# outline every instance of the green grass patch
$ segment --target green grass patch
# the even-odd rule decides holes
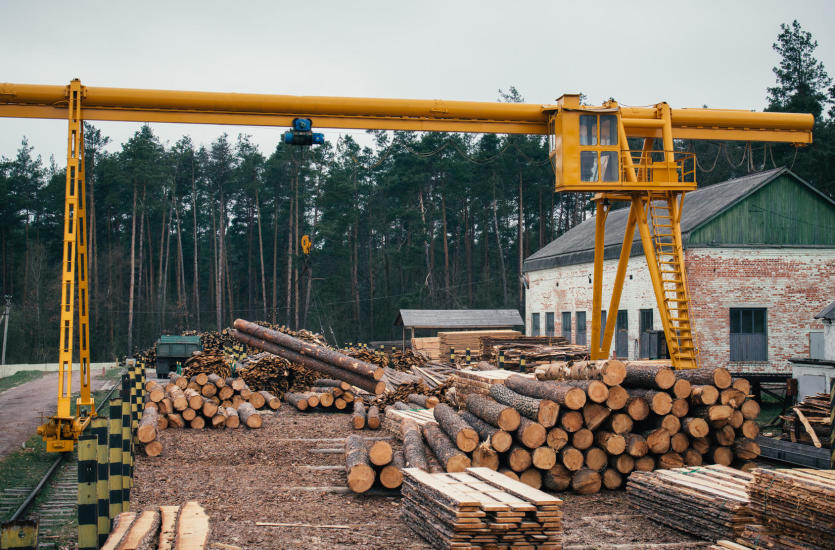
[[[52,453],[47,453],[45,444],[39,435],[34,435],[25,442],[24,447],[13,452],[0,462],[0,487],[11,488],[33,488],[59,455]],[[1,519],[6,520],[13,514],[15,510],[11,510]],[[26,495],[21,495],[19,505],[25,499]]]
[[[111,368],[106,370],[103,379],[108,380],[116,381],[120,379],[125,370],[124,368]]]
[[[35,370],[22,370],[24,371],[19,371],[12,375],[0,378],[0,392],[1,392],[20,385],[27,382],[41,378],[45,373],[45,371]]]

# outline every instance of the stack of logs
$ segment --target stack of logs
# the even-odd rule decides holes
[[[205,427],[220,428],[237,428],[244,425],[252,429],[261,428],[263,420],[257,409],[267,408],[274,411],[281,406],[280,399],[266,391],[252,391],[241,378],[224,379],[214,374],[198,374],[189,379],[171,372],[169,383],[164,387],[152,380],[146,383],[146,396],[142,415],[137,432],[137,437],[148,456],[158,456],[163,448],[157,436],[159,431],[169,428],[182,428],[201,429]]]
[[[374,394],[381,394],[386,390],[386,384],[381,380],[385,369],[348,356],[327,347],[304,341],[282,332],[270,329],[238,318],[231,333],[240,341],[253,348],[266,351],[329,377],[343,381]]]
[[[489,387],[489,395],[473,393],[465,398],[466,409],[460,413],[443,404],[434,407],[434,422],[426,422],[420,427],[428,448],[447,472],[460,471],[471,464],[497,469],[536,488],[543,486],[558,491],[570,488],[583,494],[622,487],[625,477],[633,470],[645,471],[713,463],[750,469],[759,453],[756,418],[760,410],[756,402],[748,398],[749,384],[743,379],[733,380],[725,368],[674,371],[668,366],[648,364],[628,364],[611,360],[555,365],[552,370],[560,372],[560,381],[542,381],[514,374]],[[405,439],[405,427],[399,434]]]
[[[368,441],[358,435],[349,435],[345,441],[345,454],[347,479],[349,488],[356,493],[363,493],[369,490],[377,480],[386,489],[396,489],[400,487],[403,481],[402,471],[405,466],[403,451],[393,451],[392,446],[385,440]]]
[[[348,406],[357,401],[355,390],[350,384],[338,380],[321,378],[316,380],[307,390],[300,392],[289,392],[284,395],[284,400],[300,411],[347,411]]]

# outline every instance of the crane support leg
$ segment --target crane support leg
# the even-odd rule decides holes
[[[603,351],[600,346],[602,293],[604,254],[605,232],[605,224],[609,207],[601,200],[596,202],[595,230],[595,240],[593,292],[592,319],[590,353],[591,359],[605,359],[609,350]]]
[[[628,216],[625,233],[612,291],[612,295],[610,301],[609,312],[605,328],[603,340],[601,346],[604,357],[608,355],[610,349],[615,328],[616,318],[625,278],[626,270],[631,252],[632,246],[638,214],[638,211],[635,202],[640,200],[636,195],[633,199]]]
[[[95,414],[94,407],[90,393],[89,344],[89,305],[87,281],[86,219],[84,193],[84,170],[83,125],[81,106],[83,91],[80,81],[76,79],[67,87],[68,113],[68,151],[66,175],[63,260],[61,266],[61,300],[59,338],[59,381],[57,413],[38,429],[47,444],[47,452],[63,452],[72,451],[75,441]],[[76,297],[79,303],[79,352],[81,391],[75,415],[71,413],[73,342],[73,331]],[[78,295],[76,296],[76,277],[78,281]]]

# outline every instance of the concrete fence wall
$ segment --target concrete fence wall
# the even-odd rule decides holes
[[[10,376],[20,371],[33,370],[48,372],[58,372],[59,363],[37,363],[35,364],[14,364],[0,365],[0,378]],[[118,368],[117,362],[102,362],[100,363],[91,363],[91,373],[95,374],[103,369]],[[80,371],[80,364],[74,363],[72,367],[73,372]]]

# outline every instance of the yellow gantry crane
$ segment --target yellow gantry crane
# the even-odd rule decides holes
[[[86,216],[84,198],[83,120],[220,124],[292,127],[295,119],[306,118],[317,128],[399,130],[548,135],[550,159],[556,176],[555,191],[593,192],[596,209],[591,358],[607,358],[617,316],[609,316],[605,327],[601,326],[604,233],[607,214],[616,200],[631,204],[608,311],[617,311],[635,230],[639,230],[672,362],[676,368],[694,368],[700,365],[693,323],[690,313],[680,225],[684,193],[696,189],[695,155],[674,150],[674,139],[791,143],[799,147],[812,142],[813,115],[712,109],[672,109],[666,102],[648,107],[625,107],[612,100],[601,106],[581,105],[579,95],[564,95],[551,105],[453,101],[246,94],[85,87],[76,78],[68,86],[52,85],[0,84],[0,117],[68,119],[69,125],[62,276],[59,363],[58,413],[39,429],[50,451],[69,451],[95,412],[90,394]],[[70,414],[75,298],[78,302],[78,327],[81,392],[75,416]],[[632,151],[629,138],[639,138],[641,147]],[[659,138],[663,148],[652,149]]]

